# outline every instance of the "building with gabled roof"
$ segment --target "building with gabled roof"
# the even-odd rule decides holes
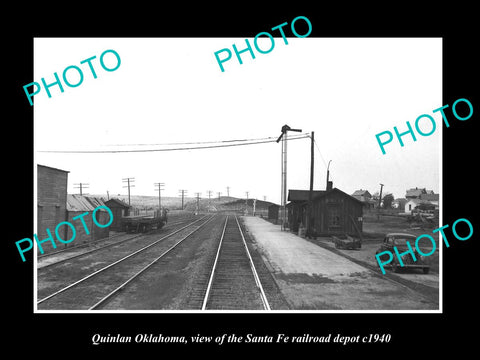
[[[349,235],[360,236],[363,228],[363,203],[354,197],[336,188],[329,184],[328,190],[314,191],[312,199],[311,224],[312,236]],[[300,227],[306,226],[306,222],[308,203],[308,190],[296,190],[292,193],[289,192],[289,200],[295,199],[299,200],[292,201],[287,205],[288,215],[288,222],[290,230],[294,232],[298,231]],[[306,201],[302,201],[306,197]]]
[[[367,190],[359,189],[361,190],[356,190],[351,196],[362,202],[364,207],[367,209],[374,208],[376,203],[378,203],[378,201],[373,200],[371,195],[368,190]]]
[[[355,197],[356,198],[361,201],[365,201],[372,198],[372,195],[368,192],[370,191],[366,190],[360,189],[361,190],[356,190],[351,196]]]
[[[422,194],[426,194],[427,192],[425,188],[423,188],[419,189],[417,186],[416,188],[412,188],[407,190],[406,193],[405,198],[409,200],[410,199],[419,199]]]
[[[113,222],[110,227],[112,230],[121,231],[122,229],[122,218],[125,216],[129,216],[130,212],[131,206],[119,199],[115,198],[112,198],[106,201],[105,200],[105,205],[109,207],[112,212],[114,217]]]
[[[67,221],[71,223],[75,228],[76,234],[74,240],[66,245],[73,246],[101,239],[109,236],[109,230],[110,226],[103,228],[96,225],[93,220],[93,211],[100,206],[106,206],[102,199],[94,197],[74,194],[68,194],[66,207],[67,215]],[[107,224],[110,220],[110,214],[104,209],[100,209],[96,211],[95,218],[98,223],[102,224]],[[71,228],[68,226],[64,226],[65,231],[64,240],[69,240],[73,236]],[[83,224],[80,218],[74,220],[73,218],[85,213],[88,212],[88,215],[82,216],[85,226]]]

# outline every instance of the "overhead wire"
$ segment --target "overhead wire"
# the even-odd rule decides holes
[[[206,144],[209,143],[218,144],[220,145],[183,147],[171,148],[153,149],[139,149],[117,150],[40,150],[37,152],[48,153],[127,153],[150,152],[182,151],[189,150],[194,150],[218,148],[240,146],[253,145],[276,142],[275,138],[270,137],[268,138],[237,140],[226,140],[213,142],[202,142]],[[296,136],[289,137],[287,140],[295,140],[309,138],[309,134],[307,133]],[[226,142],[240,142],[242,143],[228,144],[223,144]],[[196,144],[194,143],[182,143],[185,144]],[[172,145],[176,143],[169,143]],[[136,146],[131,144],[130,144],[130,146]],[[201,141],[196,143],[202,143]],[[166,143],[161,145],[167,145]]]
[[[265,140],[278,139],[275,137],[266,137],[264,138],[240,139],[221,140],[211,141],[207,141],[185,142],[159,143],[148,143],[126,144],[105,144],[100,146],[156,146],[179,145],[188,145],[205,144],[226,143],[237,142],[258,141]],[[305,136],[309,134],[307,133],[299,135],[293,135],[296,136]]]
[[[317,151],[318,151],[323,163],[324,163],[325,168],[327,168],[328,167],[326,162],[323,156],[317,143],[315,139],[314,138],[314,143],[317,149]],[[309,134],[306,136],[311,139],[311,135]]]

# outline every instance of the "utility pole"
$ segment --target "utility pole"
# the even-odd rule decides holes
[[[312,131],[311,134],[311,154],[310,177],[310,186],[309,191],[308,202],[306,222],[306,237],[310,238],[310,237],[312,233],[312,226],[311,222],[312,212],[313,187],[314,179],[314,131]]]
[[[188,190],[182,189],[178,191],[181,193],[182,201],[182,210],[184,210],[184,197],[187,191]]]
[[[107,191],[107,200],[109,200],[109,192],[107,189],[106,193]]]
[[[208,200],[209,198],[208,203],[207,212],[210,212],[211,204],[211,197],[212,191],[210,190],[207,191],[208,196]]]
[[[196,206],[196,210],[195,214],[197,215],[199,211],[199,202],[201,193],[198,192],[194,194],[196,194],[197,201]]]
[[[154,190],[158,190],[159,196],[159,212],[161,209],[161,190],[163,190],[163,188],[162,187],[166,184],[162,183],[154,183],[154,186],[157,188]]]
[[[283,217],[281,222],[282,226],[281,229],[283,230],[287,227],[285,226],[286,220],[286,212],[287,190],[287,135],[288,131],[301,132],[301,129],[291,129],[288,125],[284,125],[281,130],[281,134],[276,142],[278,142],[283,139],[282,144],[282,170],[281,185],[282,189],[281,196],[281,205]]]
[[[378,208],[380,209],[381,206],[382,192],[384,184],[380,184],[381,186],[379,199]]]
[[[80,190],[80,194],[82,197],[83,193],[83,189],[88,188],[87,184],[88,185],[90,184],[84,183],[76,183],[73,185],[80,185],[78,186],[73,187],[76,188]]]
[[[221,192],[217,192],[218,198],[219,201],[221,198]]]
[[[231,196],[229,194],[230,187],[227,186],[226,188],[227,190],[227,197]]]
[[[135,185],[130,184],[136,180],[133,178],[124,178],[123,177],[122,182],[127,182],[127,186],[122,186],[125,187],[123,188],[128,187],[128,204],[131,205],[130,198],[130,189],[131,187],[135,187]]]
[[[246,208],[245,213],[246,213],[245,215],[249,214],[248,213],[248,199],[249,193],[247,190],[246,195]]]

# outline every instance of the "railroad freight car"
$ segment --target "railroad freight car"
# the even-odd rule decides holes
[[[167,222],[167,209],[163,209],[160,211],[156,211],[153,216],[144,215],[132,216],[126,216],[122,218],[122,230],[126,232],[145,232],[149,231],[153,229],[161,229]]]

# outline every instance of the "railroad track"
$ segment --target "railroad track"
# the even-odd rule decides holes
[[[97,240],[89,243],[67,248],[53,252],[44,254],[37,257],[38,260],[45,259],[42,264],[38,263],[37,270],[43,270],[46,268],[58,265],[65,262],[81,257],[87,256],[93,253],[101,251],[107,248],[119,245],[157,232],[157,230],[151,230],[151,231],[130,236],[125,239],[123,239],[116,241],[114,239],[127,235],[125,234],[117,234],[111,237]],[[57,255],[61,253],[69,253],[67,252],[76,253],[75,255],[65,257],[56,261],[51,262],[47,262],[46,258]],[[178,225],[183,225],[189,221],[189,219],[169,224],[161,228],[164,230],[168,230]],[[82,251],[85,247],[93,247],[93,249]]]
[[[225,222],[223,230],[203,301],[202,310],[270,310],[270,306],[249,251],[242,231],[240,225],[236,216],[227,216]]]
[[[165,236],[148,245],[141,248],[127,255],[116,261],[111,263],[48,295],[37,301],[37,307],[47,309],[85,309],[92,310],[97,308],[111,297],[117,293],[141,274],[175,248],[181,243],[212,220],[214,216],[208,217],[204,217]],[[198,226],[191,227],[198,222],[201,222]]]

